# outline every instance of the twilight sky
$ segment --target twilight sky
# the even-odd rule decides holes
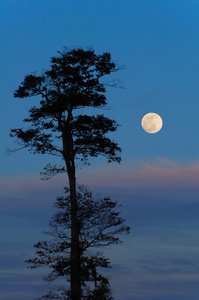
[[[77,182],[90,186],[94,192],[108,195],[123,204],[122,214],[132,228],[130,236],[123,237],[124,244],[104,250],[111,259],[113,268],[109,271],[114,300],[198,300],[199,292],[198,282],[199,278],[199,141],[198,137],[199,85],[199,4],[198,0],[95,0],[55,0],[2,0],[0,6],[1,73],[0,90],[1,103],[0,118],[0,133],[1,137],[0,152],[1,157],[0,182],[0,300],[32,300],[39,296],[48,288],[41,278],[44,271],[27,270],[24,260],[34,255],[33,244],[43,237],[41,231],[48,228],[48,222],[54,210],[52,205],[56,197],[62,195],[65,182],[64,176],[58,176],[50,181],[40,181],[40,172],[48,162],[61,163],[48,156],[31,155],[25,150],[9,155],[7,149],[16,147],[14,140],[9,137],[10,128],[22,127],[22,120],[28,116],[28,109],[35,104],[35,99],[13,99],[13,93],[26,74],[36,71],[38,73],[49,66],[49,59],[65,46],[93,47],[96,53],[111,52],[113,60],[126,68],[113,75],[110,79],[120,79],[123,83],[124,89],[108,88],[107,94],[109,109],[95,112],[104,114],[118,121],[121,125],[111,137],[123,148],[121,164],[107,164],[103,158],[93,159],[91,166],[77,170]],[[163,128],[158,134],[147,134],[141,127],[141,119],[148,112],[158,113],[163,118]]]

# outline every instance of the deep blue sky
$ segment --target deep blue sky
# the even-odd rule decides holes
[[[56,196],[62,195],[62,188],[65,184],[65,180],[61,175],[50,182],[41,182],[39,173],[51,157],[29,155],[25,150],[8,156],[7,149],[16,147],[9,135],[10,128],[22,127],[22,121],[28,114],[28,109],[35,103],[35,99],[22,100],[13,98],[13,93],[26,74],[36,71],[38,73],[49,66],[49,59],[65,46],[92,47],[97,53],[110,52],[114,61],[126,67],[111,78],[123,81],[124,89],[108,89],[107,94],[110,110],[102,112],[118,121],[122,125],[112,137],[122,146],[122,163],[107,165],[105,159],[95,159],[90,167],[78,171],[78,181],[92,187],[93,191],[112,196],[123,204],[123,215],[132,229],[131,235],[126,238],[123,246],[114,247],[107,250],[113,264],[111,281],[115,300],[177,300],[198,299],[199,261],[198,256],[199,246],[198,237],[199,223],[198,219],[199,205],[199,141],[198,136],[199,84],[199,3],[195,0],[128,0],[124,1],[112,0],[80,1],[56,0],[2,0],[0,6],[1,73],[0,88],[1,106],[0,130],[1,138],[0,151],[1,157],[0,180],[0,246],[0,287],[2,300],[30,300],[40,295],[45,287],[39,273],[27,269],[23,261],[33,255],[33,244],[41,238],[41,232],[46,226],[53,211],[52,204]],[[163,128],[159,133],[151,135],[143,131],[140,124],[143,116],[149,112],[159,113],[163,120]]]

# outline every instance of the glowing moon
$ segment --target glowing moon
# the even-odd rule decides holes
[[[158,114],[154,113],[147,113],[142,119],[141,123],[142,127],[147,133],[152,133],[150,134],[156,133],[161,130],[163,123],[162,119],[161,118]]]

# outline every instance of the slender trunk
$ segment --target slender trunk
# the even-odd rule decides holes
[[[71,208],[71,299],[74,300],[80,300],[81,298],[81,290],[80,269],[80,261],[79,240],[79,225],[77,213],[76,189],[76,180],[75,175],[74,177],[72,173],[72,177],[70,174],[69,179],[70,192]]]
[[[63,135],[63,152],[66,165],[68,174],[70,191],[71,211],[71,258],[70,256],[71,263],[70,282],[71,296],[71,300],[81,300],[81,267],[80,260],[79,237],[79,226],[77,210],[76,186],[75,166],[74,159],[74,154],[73,143],[70,142],[70,137],[66,131]]]

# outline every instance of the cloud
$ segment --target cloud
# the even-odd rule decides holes
[[[133,189],[137,188],[156,189],[167,189],[172,188],[185,189],[198,189],[199,183],[199,162],[193,162],[185,165],[163,158],[162,158],[151,161],[143,162],[129,162],[129,164],[123,164],[119,165],[115,164],[109,164],[101,166],[92,166],[88,168],[83,168],[77,171],[77,182],[91,187],[110,188],[128,188]],[[67,185],[68,181],[65,175],[59,175],[48,181],[42,181],[39,175],[26,175],[22,176],[13,176],[0,178],[0,204],[8,206],[17,205],[17,206],[45,204],[50,198],[51,204],[57,196],[63,195],[64,192],[63,187]]]
[[[149,260],[138,260],[137,263],[151,275],[154,274],[159,276],[161,275],[165,275],[169,277],[174,279],[181,278],[185,278],[188,280],[194,279],[198,279],[199,262],[197,261],[195,256],[195,258],[191,260],[185,259],[171,259],[169,260],[168,258],[161,261]]]
[[[0,178],[0,205],[7,206],[26,206],[26,205],[30,206],[34,205],[35,206],[45,204],[54,201],[57,196],[63,195],[64,191],[63,187],[67,185],[67,181],[65,177],[61,179],[59,175],[51,180],[46,181],[42,181],[39,175],[22,175],[20,176],[8,176]]]
[[[180,164],[165,158],[161,158],[153,161],[142,163],[134,167],[134,163],[129,163],[129,166],[123,165],[118,165],[116,166],[110,165],[103,168],[88,170],[87,169],[86,176],[80,176],[82,182],[87,185],[96,186],[102,186],[106,187],[108,186],[121,187],[144,188],[198,188],[199,180],[199,162],[194,162],[187,165]]]
[[[197,238],[197,227],[193,227],[189,219],[197,220],[198,204],[170,210],[173,204],[168,203],[170,198],[169,189],[176,188],[181,191],[178,196],[184,196],[189,203],[191,196],[191,189],[184,193],[184,188],[198,189],[199,175],[199,163],[195,162],[185,165],[162,158],[151,161],[143,162],[130,162],[128,166],[124,164],[118,165],[114,164],[85,168],[77,171],[77,178],[79,183],[106,190],[114,191],[115,195],[124,202],[124,208],[132,225],[132,236],[125,237],[125,243],[117,248],[110,248],[110,255],[113,266],[113,289],[117,297],[127,300],[134,299],[148,299],[156,294],[158,300],[164,296],[173,299],[184,299],[174,297],[176,291],[183,289],[181,296],[186,292],[185,283],[189,294],[193,289],[193,297],[198,284],[198,270],[199,266],[197,256],[198,243]],[[0,258],[4,260],[3,267],[9,267],[9,274],[2,278],[3,298],[9,300],[13,299],[12,293],[15,294],[15,299],[27,299],[31,295],[36,297],[41,286],[35,283],[38,278],[42,281],[40,277],[28,277],[19,266],[23,259],[20,249],[15,248],[23,246],[23,252],[27,252],[34,243],[31,239],[40,239],[39,233],[52,215],[46,216],[47,202],[50,207],[56,196],[64,194],[63,188],[67,183],[65,175],[57,176],[50,181],[41,181],[39,176],[25,176],[18,177],[5,177],[0,179],[0,200],[2,215],[1,221],[3,248]],[[18,269],[18,273],[12,277],[12,268]],[[10,294],[8,296],[8,284],[6,284],[9,280]],[[124,201],[127,192],[129,201]],[[15,215],[14,222],[9,223]],[[11,249],[9,253],[3,249]],[[24,296],[19,298],[23,290]],[[17,205],[22,206],[16,211]],[[5,211],[5,205],[10,207]],[[20,286],[16,278],[22,283]],[[184,227],[189,230],[184,232]],[[12,256],[12,250],[16,252]],[[175,193],[173,198],[177,198]]]
[[[39,274],[35,275],[30,274],[30,271],[24,269],[24,272],[22,273],[18,269],[13,272],[12,271],[2,272],[0,274],[0,279],[1,299],[8,300],[19,300],[34,299],[40,294],[44,291],[43,283],[41,279],[38,275]]]
[[[113,261],[112,287],[117,297],[125,300],[138,299],[179,299],[195,299],[198,289],[198,281],[199,277],[198,272],[199,264],[197,251],[198,253],[197,229],[193,234],[192,230],[186,230],[182,229],[177,231],[175,227],[168,231],[166,227],[164,231],[159,223],[154,230],[145,227],[137,233],[136,227],[132,236],[129,236],[122,247],[121,255],[117,254],[115,247],[110,259]],[[117,263],[121,264],[122,268],[117,267]],[[125,297],[122,296],[125,290]]]

